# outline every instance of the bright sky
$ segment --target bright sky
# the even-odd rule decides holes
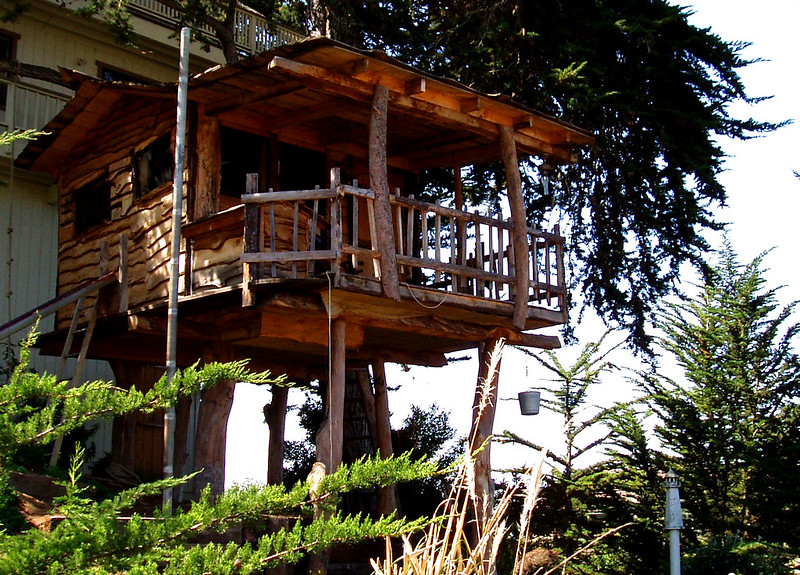
[[[797,271],[800,248],[800,180],[793,175],[794,170],[800,171],[800,39],[795,28],[800,18],[800,0],[695,0],[691,22],[700,27],[711,27],[716,34],[729,41],[741,40],[753,44],[743,53],[747,58],[764,60],[743,70],[741,74],[751,96],[774,96],[754,107],[736,107],[734,114],[774,122],[798,118],[798,122],[763,137],[743,142],[723,141],[723,148],[730,157],[721,180],[728,190],[728,206],[717,213],[719,220],[730,222],[729,236],[742,262],[748,262],[764,251],[771,250],[765,261],[769,287],[786,286],[778,293],[784,303],[800,299],[800,278]],[[473,359],[442,368],[414,368],[406,374],[396,366],[387,366],[387,381],[400,388],[390,394],[393,427],[399,427],[413,403],[424,405],[436,402],[451,413],[451,424],[462,434],[468,433],[472,398],[477,374],[477,362]],[[268,434],[261,410],[270,397],[268,391],[238,386],[229,425],[227,484],[265,479]],[[496,416],[495,433],[507,429],[560,452],[563,436],[559,419],[545,412],[535,417],[520,416],[515,394],[530,387],[543,385],[541,367],[515,350],[508,349],[503,359],[500,388],[501,399]],[[495,469],[519,466],[533,461],[533,453],[498,445],[491,451]],[[598,402],[624,400],[632,391],[619,374],[605,380]],[[597,320],[587,320],[577,328],[582,344],[598,338],[604,330]],[[288,439],[300,439],[299,431],[290,425]],[[708,237],[712,245],[719,246],[721,237]],[[302,402],[299,392],[293,400]]]

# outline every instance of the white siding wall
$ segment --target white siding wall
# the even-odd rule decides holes
[[[15,168],[13,178],[9,160],[11,149],[0,149],[0,302],[0,325],[55,297],[56,283],[58,222],[55,187],[45,178]],[[0,25],[2,29],[19,35],[17,58],[19,62],[55,69],[61,66],[95,76],[101,63],[135,75],[159,81],[177,81],[177,40],[168,38],[169,32],[152,24],[139,21],[137,30],[159,41],[142,39],[140,49],[126,48],[115,43],[103,24],[76,17],[54,3],[44,0],[32,0],[30,9],[17,22]],[[0,131],[16,128],[41,128],[58,113],[72,93],[68,88],[22,77],[10,96],[14,109],[0,110]],[[112,381],[114,376],[107,363],[90,360],[85,365],[83,379]],[[98,458],[111,450],[111,422],[101,422],[100,431],[93,440]],[[56,373],[58,358],[40,356],[34,351],[31,365],[39,372]],[[191,70],[200,71],[216,63],[193,48]],[[40,323],[39,330],[46,332],[54,326],[50,316]],[[75,371],[72,359],[65,372],[68,378]],[[21,332],[12,339],[15,344],[26,334]],[[221,62],[219,51],[210,56]],[[24,145],[17,143],[17,154]]]

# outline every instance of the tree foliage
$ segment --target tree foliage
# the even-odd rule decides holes
[[[406,62],[458,80],[483,92],[507,94],[520,102],[573,123],[595,134],[596,142],[575,165],[552,171],[547,158],[522,160],[529,221],[536,225],[558,220],[568,235],[573,287],[580,289],[580,301],[631,332],[633,345],[646,349],[651,341],[647,328],[648,316],[661,297],[675,289],[681,263],[701,264],[708,247],[702,232],[722,229],[712,210],[725,204],[727,194],[718,179],[724,159],[719,137],[743,139],[775,129],[778,125],[732,115],[729,105],[739,102],[754,104],[761,99],[748,96],[738,71],[752,62],[741,55],[746,43],[729,41],[689,23],[690,10],[662,0],[578,0],[571,2],[552,0],[465,0],[437,2],[422,0],[357,1],[351,0],[243,0],[240,4],[259,11],[269,19],[361,47],[380,49]],[[181,16],[181,24],[191,25],[196,41],[221,46],[228,63],[241,58],[236,46],[235,0],[158,0]],[[496,208],[504,185],[503,169],[499,165],[473,167],[464,182],[467,199]],[[123,42],[134,40],[127,0],[92,0],[83,13],[101,13]],[[449,194],[432,174],[423,179],[432,182],[428,194]],[[17,17],[22,4],[12,1],[6,16]],[[542,183],[544,172],[550,181],[546,190]]]
[[[685,380],[681,383],[663,375],[651,375],[643,382],[652,395],[651,402],[663,424],[656,430],[665,448],[677,454],[674,464],[683,481],[686,504],[694,528],[722,540],[727,535],[739,533],[782,543],[800,544],[800,499],[795,491],[800,432],[800,359],[794,350],[800,326],[790,321],[795,304],[779,307],[775,289],[765,288],[760,257],[746,265],[739,264],[729,246],[722,252],[720,264],[711,269],[699,294],[668,307],[658,322],[666,334],[661,344],[681,366]]]
[[[336,513],[336,494],[358,489],[420,479],[436,472],[436,464],[403,456],[386,460],[375,458],[344,465],[323,479],[313,503],[327,512],[312,522],[313,510],[306,481],[291,486],[255,486],[234,488],[212,499],[209,490],[188,509],[147,519],[135,513],[122,529],[119,518],[144,497],[160,494],[163,489],[177,486],[187,478],[170,478],[145,484],[99,500],[90,499],[80,483],[80,455],[74,461],[65,485],[66,495],[56,502],[65,519],[49,532],[31,529],[17,533],[0,532],[0,574],[121,573],[140,574],[257,573],[280,563],[295,563],[307,553],[316,553],[331,546],[412,532],[424,524],[395,517],[374,518]],[[0,473],[5,473],[5,462],[23,444],[50,442],[57,436],[98,417],[110,417],[136,410],[148,411],[173,405],[178,398],[222,380],[276,383],[268,374],[249,373],[243,362],[214,364],[182,370],[169,382],[162,378],[149,392],[119,389],[105,382],[92,382],[70,389],[50,376],[40,376],[27,370],[29,340],[9,382],[0,389]],[[191,545],[200,534],[212,531],[222,533],[241,522],[262,523],[270,514],[295,517],[292,527],[265,534],[252,543]],[[8,482],[2,481],[3,498],[8,499]]]
[[[454,78],[487,93],[504,93],[529,106],[548,112],[595,133],[596,143],[575,167],[562,168],[552,176],[549,194],[541,192],[536,161],[524,161],[529,220],[536,224],[557,218],[567,230],[574,282],[588,305],[631,331],[635,345],[648,345],[647,318],[654,304],[674,287],[682,262],[700,263],[707,247],[702,231],[721,228],[711,210],[725,204],[726,194],[718,179],[724,158],[718,137],[746,138],[777,126],[731,115],[729,105],[735,102],[757,103],[759,99],[748,96],[737,71],[751,62],[741,56],[745,43],[725,41],[710,31],[689,25],[689,11],[661,0],[559,2],[554,0],[518,1],[459,0],[433,3],[417,0],[360,3],[349,0],[320,0],[334,24],[330,28],[334,37],[355,45],[383,49],[403,60]],[[474,168],[467,182],[474,185],[494,183],[472,197],[482,200],[502,187],[503,175],[497,166]]]

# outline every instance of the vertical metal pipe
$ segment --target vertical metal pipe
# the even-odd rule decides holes
[[[177,371],[177,340],[178,294],[180,267],[180,250],[183,192],[183,177],[185,154],[185,142],[188,78],[189,47],[190,29],[183,26],[180,37],[180,64],[177,103],[177,125],[175,147],[175,169],[174,173],[172,222],[173,228],[171,247],[170,280],[167,331],[167,359],[166,363],[168,380],[171,382]],[[176,421],[175,408],[171,407],[165,410],[164,421],[164,443],[163,472],[165,477],[171,477],[174,473],[175,427]],[[163,492],[163,509],[166,514],[170,514],[172,510],[173,489],[169,488]]]
[[[669,470],[666,477],[666,500],[665,523],[665,530],[669,531],[670,561],[670,575],[681,575],[680,530],[684,528],[679,492],[679,477],[673,470]]]

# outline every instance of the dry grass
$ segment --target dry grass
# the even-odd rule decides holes
[[[371,564],[376,575],[495,575],[499,548],[507,531],[506,518],[510,502],[522,492],[524,499],[519,541],[516,551],[514,574],[521,574],[528,532],[528,524],[537,499],[541,482],[544,453],[536,465],[528,470],[522,483],[506,490],[483,526],[475,520],[475,507],[476,503],[472,461],[468,459],[461,464],[449,496],[440,506],[422,539],[414,546],[408,537],[404,535],[402,556],[395,560],[390,542],[386,541],[386,557],[382,562],[372,558]]]

